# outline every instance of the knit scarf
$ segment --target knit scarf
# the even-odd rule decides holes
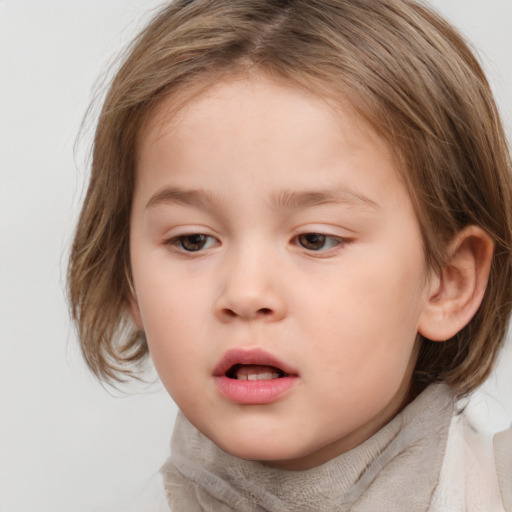
[[[269,467],[259,462],[242,460],[224,452],[189,423],[180,412],[177,418],[171,444],[171,455],[162,469],[165,490],[172,512],[309,512],[314,511],[331,512],[374,512],[382,509],[388,512],[426,512],[438,480],[445,450],[449,426],[453,411],[454,396],[446,385],[436,384],[430,386],[376,434],[356,448],[312,469],[301,471],[291,471]]]

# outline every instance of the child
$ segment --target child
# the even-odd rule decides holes
[[[69,271],[69,294],[86,362],[95,374],[108,381],[136,374],[135,364],[150,353],[161,380],[182,411],[174,431],[171,456],[162,470],[163,486],[172,511],[511,511],[511,431],[490,438],[473,430],[457,399],[470,394],[490,373],[505,336],[512,298],[511,266],[512,200],[510,154],[491,93],[479,65],[459,35],[440,17],[414,0],[178,0],[162,10],[133,43],[108,92],[97,127],[90,184],[76,232]]]

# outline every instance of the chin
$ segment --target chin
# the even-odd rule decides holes
[[[225,441],[221,440],[213,440],[220,448],[231,455],[241,459],[257,461],[277,460],[289,457],[288,450],[283,450],[282,446],[277,446],[276,443],[266,441],[260,438],[256,440],[236,439],[231,438]]]
[[[288,436],[284,439],[277,436],[273,437],[269,436],[258,436],[254,438],[235,436],[234,435],[218,438],[211,438],[214,443],[227,453],[233,456],[244,460],[260,462],[269,466],[295,469],[296,461],[304,460],[308,458],[309,452],[304,445],[297,446],[297,440],[290,444],[290,441],[295,441]]]
[[[228,415],[217,417],[216,421],[205,421],[205,416],[190,418],[191,422],[207,437],[221,449],[228,454],[240,459],[260,462],[278,466],[278,462],[285,466],[289,462],[299,459],[308,458],[310,454],[320,448],[314,428],[309,433],[308,429],[300,428],[293,422],[288,421],[279,414],[275,414],[275,410],[269,411],[265,408],[251,408],[244,410],[245,414]]]
[[[249,460],[261,460],[269,458],[273,459],[280,456],[283,451],[283,440],[281,433],[272,429],[265,429],[263,425],[257,425],[256,422],[250,425],[245,422],[241,424],[231,424],[228,428],[212,429],[210,424],[203,434],[205,435],[225,452],[238,458]]]

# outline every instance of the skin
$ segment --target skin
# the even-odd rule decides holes
[[[409,402],[420,324],[439,283],[426,270],[421,233],[411,201],[397,171],[390,149],[350,108],[331,107],[321,99],[300,90],[255,78],[222,81],[194,99],[171,117],[172,97],[158,107],[141,133],[131,223],[131,259],[136,297],[131,304],[135,321],[146,333],[150,352],[163,384],[188,419],[203,433],[230,454],[288,469],[312,468],[361,444],[395,416]],[[275,402],[262,405],[237,405],[219,393],[212,372],[227,350],[235,348],[261,348],[298,370],[297,383]],[[197,234],[204,234],[204,246],[197,244]],[[327,235],[316,239],[307,233]]]

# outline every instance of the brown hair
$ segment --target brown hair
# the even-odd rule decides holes
[[[178,0],[162,9],[132,44],[108,91],[98,122],[93,149],[92,174],[72,247],[69,271],[69,293],[72,315],[76,322],[84,356],[93,373],[107,380],[122,380],[123,376],[136,374],[134,363],[142,360],[148,351],[144,334],[136,331],[127,312],[130,293],[129,220],[134,183],[136,142],[139,131],[156,104],[169,94],[188,95],[228,74],[248,73],[254,70],[333,99],[348,101],[390,144],[416,209],[423,235],[427,265],[437,270],[442,266],[446,245],[463,226],[480,225],[494,240],[495,247],[489,283],[481,306],[472,321],[450,341],[438,343],[423,338],[414,378],[422,382],[445,381],[461,394],[471,391],[488,376],[505,335],[512,302],[511,262],[512,198],[510,154],[490,88],[475,57],[456,30],[434,12],[414,0]]]

